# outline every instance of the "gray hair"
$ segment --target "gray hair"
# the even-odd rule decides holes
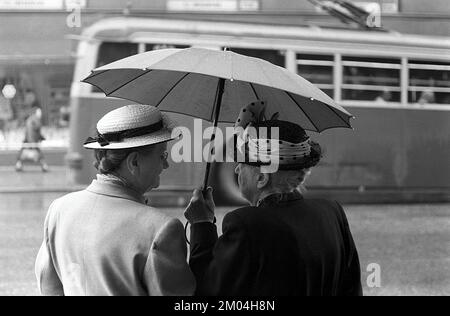
[[[150,145],[150,146],[141,147],[137,148],[123,149],[114,150],[102,149],[98,149],[94,150],[95,159],[94,166],[100,174],[109,175],[107,174],[112,174],[120,167],[122,163],[131,153],[136,152],[147,153],[153,150],[154,146]]]
[[[302,188],[306,180],[311,173],[311,168],[306,169],[298,170],[279,170],[278,172],[271,174],[271,179],[269,184],[272,190],[284,193],[285,192],[290,192],[294,190],[297,190]]]

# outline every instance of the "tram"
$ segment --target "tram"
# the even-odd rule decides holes
[[[110,110],[131,102],[107,97],[95,87],[81,82],[93,69],[125,57],[156,49],[198,47],[217,49],[227,48],[238,53],[267,60],[300,75],[315,84],[356,117],[352,123],[355,130],[333,129],[319,134],[311,133],[312,138],[320,142],[326,150],[323,162],[315,169],[307,183],[308,193],[350,201],[403,202],[448,201],[450,196],[450,39],[446,38],[371,31],[300,26],[273,25],[233,22],[218,22],[135,17],[127,16],[102,20],[86,28],[79,39],[74,77],[71,89],[71,109],[70,144],[67,159],[70,170],[70,180],[77,184],[88,184],[95,175],[92,153],[83,149],[82,142],[94,132],[97,120]],[[201,185],[205,168],[203,163],[174,163],[162,175],[161,190],[189,191]],[[211,181],[221,199],[230,203],[240,201],[232,163],[216,163]],[[180,125],[192,128],[193,118],[174,115]]]

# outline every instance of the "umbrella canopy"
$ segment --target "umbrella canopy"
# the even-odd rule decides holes
[[[143,104],[157,106],[163,111],[185,114],[207,120],[234,123],[242,107],[256,100],[263,100],[267,103],[266,112],[269,116],[279,111],[279,119],[295,122],[307,130],[318,132],[337,127],[351,128],[350,121],[352,115],[336,103],[327,95],[310,82],[286,69],[272,64],[261,59],[249,57],[228,51],[219,51],[197,48],[186,49],[166,49],[148,52],[129,57],[93,70],[92,74],[83,81],[96,86],[108,96],[126,99]]]

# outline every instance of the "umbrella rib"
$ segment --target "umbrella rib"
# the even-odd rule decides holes
[[[257,100],[259,100],[259,97],[257,93],[256,94],[256,89],[255,88],[251,82],[249,82],[250,86],[252,89],[253,93],[254,93]]]
[[[294,101],[294,102],[305,115],[314,127],[318,133],[319,132],[320,132],[319,128],[316,125],[312,120],[310,117],[306,112],[298,103],[295,99],[290,93],[285,91],[287,95],[288,95],[290,99]]]
[[[341,119],[345,124],[347,126],[351,127],[350,123],[344,120],[336,111],[333,107],[327,104],[326,104],[333,112],[335,115],[339,117],[339,119]]]
[[[97,73],[94,73],[94,70],[91,74],[91,75],[81,81],[82,82],[87,82],[85,81],[93,78],[108,71],[109,70],[100,70],[102,71],[97,71]]]
[[[151,68],[150,70],[146,70],[144,73],[139,75],[140,76],[135,77],[121,85],[109,93],[105,95],[107,96],[109,96],[111,95],[122,88],[135,80],[136,80],[145,75],[151,72],[152,70]]]
[[[179,84],[190,74],[189,72],[184,75],[173,85],[172,86],[168,91],[157,104],[156,107],[158,107],[165,99],[176,87]]]
[[[215,95],[213,111],[211,113],[210,121],[211,123],[214,119],[215,110],[215,105],[217,101],[219,94],[220,82],[220,78],[219,78],[216,90],[216,94]]]

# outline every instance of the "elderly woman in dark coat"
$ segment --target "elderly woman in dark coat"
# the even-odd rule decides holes
[[[256,296],[353,296],[362,295],[358,255],[343,208],[335,201],[308,199],[304,198],[298,189],[310,171],[321,159],[321,149],[317,143],[312,142],[301,127],[290,122],[271,120],[254,124],[255,127],[279,128],[279,170],[273,174],[265,172],[262,161],[253,162],[249,159],[237,166],[238,181],[241,192],[251,205],[228,213],[223,220],[223,235],[218,238],[214,217],[214,205],[211,188],[204,194],[197,189],[185,214],[191,225],[191,247],[190,266],[197,279],[197,295]],[[251,155],[252,150],[247,146],[247,151]]]

